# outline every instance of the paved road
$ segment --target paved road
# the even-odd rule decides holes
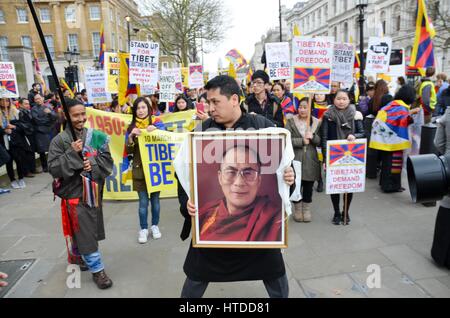
[[[387,195],[379,192],[376,181],[369,180],[366,193],[356,195],[350,211],[353,224],[349,226],[335,226],[330,223],[332,213],[331,202],[327,195],[315,193],[313,208],[313,222],[309,224],[289,223],[289,247],[284,253],[292,297],[450,297],[450,271],[437,267],[429,257],[437,208],[427,208],[411,203],[407,192]],[[97,289],[88,273],[82,273],[81,289],[68,289],[65,282],[68,276],[64,240],[61,232],[59,202],[52,199],[50,175],[40,174],[37,178],[27,180],[28,188],[0,196],[0,260],[36,259],[36,261],[17,284],[8,292],[7,297],[178,297],[185,277],[182,268],[189,242],[181,242],[179,235],[183,219],[179,216],[177,200],[163,200],[161,222],[162,239],[143,245],[137,243],[138,222],[137,211],[137,202],[107,202],[104,207],[107,238],[101,245],[107,272],[114,281],[114,288],[102,292]],[[240,282],[236,283],[211,284],[204,297],[268,297],[262,282]],[[372,263],[381,267],[381,289],[368,289],[366,283],[368,276],[367,269]]]

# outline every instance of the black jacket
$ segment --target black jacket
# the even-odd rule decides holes
[[[35,91],[31,89],[28,94],[28,99],[31,107],[34,107],[36,104],[34,100],[35,95],[39,93],[33,92]]]
[[[443,91],[438,101],[438,103],[443,110],[445,111],[446,108],[450,106],[450,87]]]
[[[337,129],[337,124],[329,118],[327,113],[325,113],[322,119],[321,130],[321,138],[322,152],[324,160],[326,160],[327,142],[334,140],[338,140]],[[348,134],[354,135],[358,139],[365,138],[365,134],[363,122],[363,117],[361,113],[357,111],[355,115],[354,124],[354,130]]]
[[[221,249],[193,248],[191,244],[183,267],[187,277],[194,281],[213,282],[245,281],[256,280],[272,280],[281,277],[285,274],[285,268],[283,258],[280,249]],[[246,130],[250,128],[259,129],[274,127],[272,122],[258,115],[252,115],[243,113],[241,117],[232,129],[242,129]],[[208,119],[202,125],[202,131],[209,129],[224,130],[225,126],[215,123],[212,119]],[[186,220],[190,219],[190,215]]]
[[[31,111],[20,110],[19,115],[19,120],[12,120],[11,124],[16,126],[11,135],[11,139],[10,139],[12,147],[19,148],[29,152],[33,152],[32,142],[34,131],[33,123],[32,122]]]
[[[263,109],[260,104],[256,98],[254,93],[248,96],[245,103],[248,107],[248,113],[255,113],[263,116],[271,121],[278,127],[284,127],[283,118],[283,114],[280,102],[276,97],[271,94],[267,93],[267,106]]]

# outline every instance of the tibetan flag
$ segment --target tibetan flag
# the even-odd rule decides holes
[[[283,111],[284,116],[291,114],[296,115],[297,113],[297,109],[294,104],[290,97],[286,96],[285,96],[281,102],[281,107]]]
[[[129,84],[129,53],[118,53],[119,60],[120,64],[119,81],[119,94],[118,92],[119,100],[119,105],[123,106],[126,104],[128,96],[134,94],[138,95],[138,88],[136,84]]]
[[[252,79],[253,75],[254,71],[253,73],[253,68],[251,66],[250,64],[250,66],[247,73],[247,83],[250,83]]]
[[[431,22],[428,17],[427,12],[426,5],[424,0],[418,0],[418,5],[416,25],[416,30],[414,46],[412,52],[410,64],[410,67],[414,67],[418,69],[423,75],[426,68],[435,66],[434,52],[432,39],[435,37],[436,33],[434,28]]]
[[[325,105],[318,104],[314,102],[313,105],[312,114],[315,118],[320,119],[322,119],[323,116],[328,109],[328,107],[329,106]]]
[[[239,69],[246,66],[248,64],[247,61],[241,53],[236,49],[231,49],[225,56],[225,57],[228,61],[234,65],[235,65],[236,69]]]
[[[67,83],[64,78],[60,78],[60,80],[59,81],[61,85],[64,89],[69,91],[71,99],[72,97],[72,100],[75,96],[74,92],[72,90]]]
[[[317,87],[319,87],[324,90],[330,90],[330,77],[331,69],[305,68],[295,68],[294,79],[294,90],[298,89],[298,88],[308,84],[313,83]]]
[[[354,144],[342,144],[330,145],[330,154],[329,152],[330,160],[330,165],[339,164],[360,164],[365,162],[365,156],[366,148],[364,143],[356,143]]]
[[[410,124],[409,107],[403,101],[395,100],[380,110],[372,126],[371,138],[369,147],[374,149],[386,151],[398,151],[407,149],[411,147],[409,139],[408,125]]]
[[[100,63],[102,70],[104,67],[104,54],[106,50],[106,48],[104,36],[104,28],[103,23],[101,27],[100,38],[100,45],[99,62]]]
[[[39,63],[35,48],[34,50],[33,48],[34,60],[34,69],[35,75],[41,85],[41,93],[44,94],[45,94],[46,90],[46,86],[39,64]]]

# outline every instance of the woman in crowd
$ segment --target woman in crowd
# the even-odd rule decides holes
[[[210,110],[209,104],[207,100],[207,93],[203,93],[199,98],[197,103],[196,112],[196,118],[202,121],[204,121],[210,118]],[[203,105],[203,110],[199,109],[198,105]]]
[[[389,90],[388,85],[385,80],[378,80],[375,85],[375,92],[373,98],[369,101],[368,114],[372,115],[376,117],[378,113],[379,110],[391,102],[393,99],[392,95],[389,94]]]
[[[338,90],[335,96],[334,103],[332,104],[324,115],[321,126],[322,130],[321,138],[323,158],[326,159],[327,142],[333,140],[345,140],[352,142],[359,138],[364,138],[363,115],[357,111],[355,105],[350,104],[350,97],[348,92],[343,90]],[[344,210],[341,214],[340,205],[340,194],[332,194],[331,198],[334,210],[333,224],[338,225],[342,222],[346,225],[350,222],[349,213],[349,209],[353,196],[352,192],[344,195]]]
[[[139,208],[140,230],[138,238],[138,242],[142,244],[147,242],[149,233],[148,228],[148,217],[149,191],[150,196],[152,219],[152,224],[151,229],[153,238],[157,239],[161,238],[161,233],[159,228],[160,210],[160,192],[152,192],[147,187],[137,137],[141,134],[141,130],[145,129],[149,132],[159,129],[164,131],[165,127],[160,120],[153,117],[151,107],[147,100],[143,97],[139,97],[135,101],[132,108],[133,116],[132,121],[127,131],[127,153],[132,156],[132,160],[133,190],[137,192],[139,197]]]
[[[405,189],[401,187],[401,175],[403,164],[404,151],[411,147],[409,136],[408,126],[413,123],[412,115],[420,112],[420,108],[410,109],[410,105],[415,101],[415,92],[414,88],[408,85],[403,85],[395,96],[395,100],[380,110],[377,117],[372,126],[370,142],[370,148],[378,150],[381,158],[381,165],[380,184],[382,191],[387,193],[404,191]]]
[[[310,120],[308,124],[308,98],[303,98],[299,104],[297,115],[287,120],[286,129],[290,131],[296,160],[302,162],[302,182],[301,180],[302,200],[293,203],[295,208],[293,217],[296,222],[311,222],[311,207],[314,182],[318,180],[321,174],[321,167],[316,148],[320,143],[319,128],[320,124],[317,118],[310,116]]]
[[[179,95],[175,101],[175,104],[174,113],[186,111],[194,108],[192,105],[191,101],[183,95]]]
[[[292,99],[288,96],[286,95],[286,91],[284,86],[282,83],[278,82],[273,85],[272,89],[272,93],[279,99],[285,121],[290,118],[292,118],[297,115],[297,111],[294,104]]]
[[[0,98],[0,144],[8,151],[10,158],[9,162],[6,163],[7,173],[11,183],[11,188],[16,189],[25,188],[24,173],[25,175],[23,157],[18,153],[20,136],[17,130],[17,126],[12,123],[15,122],[19,119],[19,112],[12,104],[10,98]],[[13,166],[13,161],[16,161],[18,180],[15,179],[15,174]]]

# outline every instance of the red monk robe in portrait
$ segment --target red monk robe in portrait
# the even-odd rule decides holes
[[[266,197],[257,197],[253,203],[243,211],[232,215],[230,215],[226,206],[225,199],[205,204],[199,211],[200,237],[201,241],[275,241],[281,241],[281,224],[282,220],[280,208],[278,208]]]

